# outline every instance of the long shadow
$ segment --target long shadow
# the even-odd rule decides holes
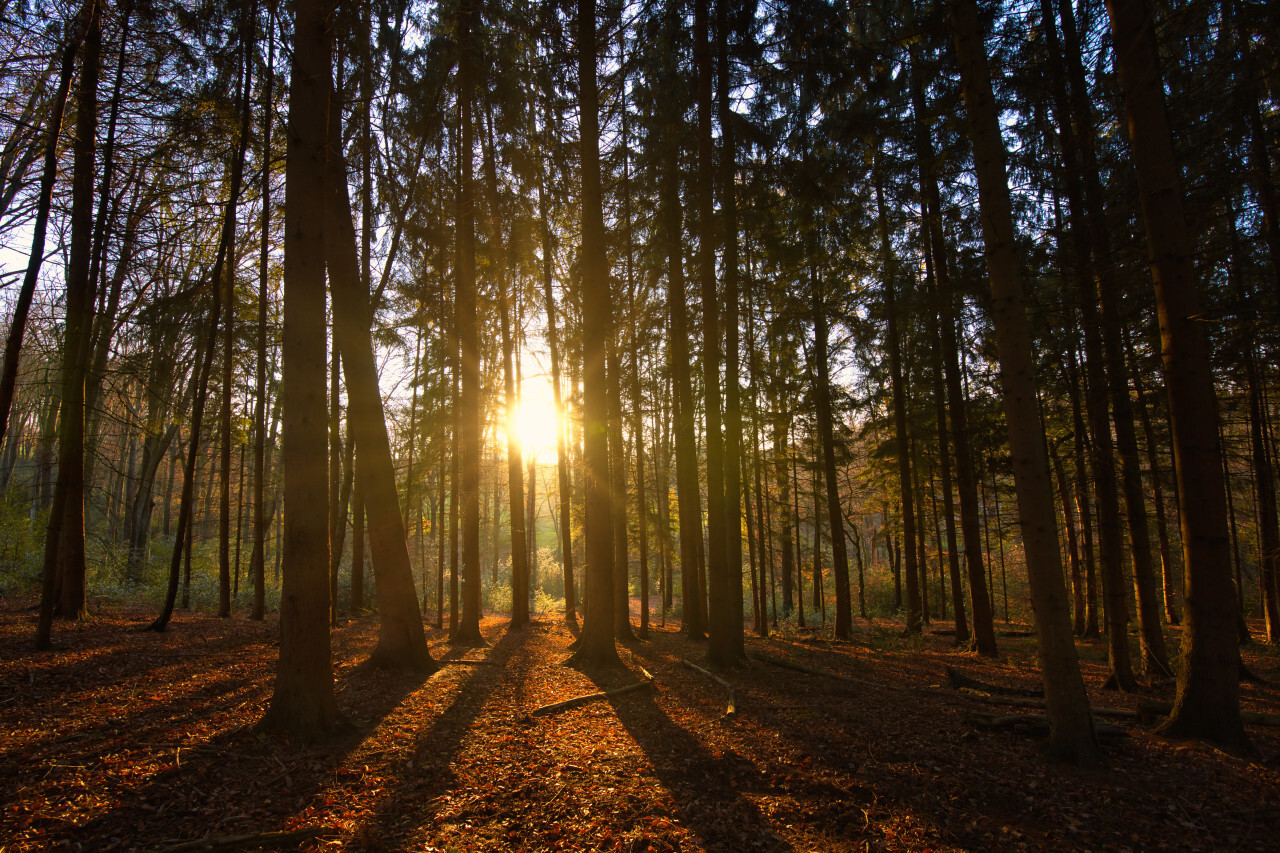
[[[771,821],[743,795],[773,793],[769,787],[761,784],[760,774],[748,760],[732,752],[716,758],[696,736],[671,720],[649,691],[610,701],[619,720],[649,759],[659,780],[676,802],[682,821],[697,835],[708,850],[744,851],[749,850],[790,851],[794,847],[774,831]],[[610,686],[597,681],[603,690]]]
[[[529,639],[527,632],[515,631],[507,627],[497,642],[490,646],[488,657],[492,665],[474,667],[450,703],[428,727],[419,731],[408,761],[394,769],[397,783],[381,801],[367,823],[357,831],[354,843],[357,847],[362,844],[379,849],[395,849],[395,843],[428,822],[432,809],[431,802],[456,784],[457,778],[451,766],[459,754],[462,743],[503,674],[506,662],[517,648]]]
[[[55,801],[76,802],[84,790],[76,771],[91,767],[96,783],[93,797],[111,804],[95,816],[82,820],[79,807],[41,817],[32,825],[50,839],[72,841],[85,850],[108,848],[122,839],[144,848],[177,840],[276,831],[291,828],[308,805],[333,788],[335,771],[409,695],[423,686],[426,676],[377,669],[363,662],[347,670],[335,685],[340,711],[357,724],[317,746],[293,744],[286,739],[242,725],[192,746],[179,746],[191,724],[228,712],[235,703],[259,688],[232,677],[200,685],[195,695],[150,708],[129,723],[123,733],[113,721],[100,722],[66,752],[58,754],[46,796]],[[142,782],[136,774],[137,766],[157,768]],[[149,743],[146,739],[163,734],[168,744]],[[0,835],[10,835],[10,828],[0,816]],[[468,672],[468,685],[479,672]]]
[[[165,767],[140,784],[110,770],[118,760],[121,774],[130,771],[131,757],[105,753],[95,757],[108,771],[100,774],[94,797],[110,800],[113,805],[98,816],[79,824],[73,819],[53,819],[45,828],[49,839],[68,840],[89,851],[113,847],[123,841],[143,849],[182,840],[284,830],[327,781],[326,769],[316,761],[316,753],[300,751],[256,734],[244,727],[226,732],[193,748],[165,751]],[[72,799],[77,795],[74,777],[69,777],[66,795]]]

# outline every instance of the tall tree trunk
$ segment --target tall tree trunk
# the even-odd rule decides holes
[[[1236,604],[1228,567],[1230,559],[1225,497],[1216,427],[1217,405],[1207,345],[1202,327],[1190,241],[1186,228],[1180,179],[1167,115],[1152,16],[1143,0],[1109,0],[1107,6],[1114,38],[1116,71],[1122,90],[1152,268],[1180,496],[1186,607],[1182,651],[1173,711],[1160,730],[1169,735],[1201,738],[1241,752],[1252,748],[1240,720]]]
[[[726,648],[735,661],[745,661],[742,565],[742,518],[743,510],[741,472],[743,419],[740,395],[738,228],[735,180],[737,171],[735,144],[732,129],[733,116],[730,99],[728,0],[716,0],[717,76],[717,100],[721,135],[720,186],[723,253],[723,282],[725,313],[725,396],[723,460],[724,490],[723,498],[726,572]]]
[[[916,519],[911,486],[911,463],[908,447],[907,418],[899,323],[900,319],[896,293],[897,268],[890,242],[881,184],[882,178],[877,171],[876,200],[880,241],[885,315],[887,320],[886,334],[892,390],[894,426],[904,545],[906,552],[906,601],[907,613],[905,630],[908,635],[921,633],[921,599],[918,581],[916,541]]]
[[[48,112],[48,123],[45,134],[43,171],[36,201],[35,217],[32,226],[32,246],[23,280],[9,325],[0,377],[0,438],[6,433],[17,380],[19,360],[27,319],[44,258],[44,248],[52,197],[58,171],[58,144],[74,69],[75,56],[85,35],[98,11],[96,0],[85,0],[71,29],[72,34],[62,52],[58,82]]]
[[[1266,436],[1265,419],[1266,408],[1262,393],[1260,371],[1256,357],[1251,352],[1246,359],[1247,387],[1251,449],[1256,495],[1260,548],[1259,568],[1261,575],[1262,603],[1268,639],[1271,644],[1280,643],[1280,608],[1277,595],[1277,585],[1280,580],[1280,527],[1277,523],[1277,505],[1274,470]]]
[[[294,45],[289,90],[289,119],[285,195],[284,335],[282,349],[282,421],[284,501],[280,652],[273,694],[263,724],[289,731],[303,741],[326,735],[337,722],[328,620],[329,502],[325,465],[327,459],[325,318],[326,170],[327,126],[331,90],[332,8],[327,0],[295,0]]]
[[[814,357],[817,369],[815,388],[817,400],[817,418],[823,461],[836,598],[835,637],[849,640],[852,629],[852,617],[847,550],[836,468],[834,429],[831,396],[831,383],[829,361],[829,332],[826,307],[820,291],[815,280],[813,304],[815,328],[815,342]],[[815,534],[817,529],[817,518],[815,514]]]
[[[613,604],[615,638],[622,641],[635,641],[635,636],[630,623],[629,588],[629,567],[630,553],[627,525],[627,455],[622,426],[624,417],[621,395],[621,356],[618,350],[621,344],[620,329],[611,332],[607,339],[606,367],[608,388],[608,412],[609,426],[611,514],[613,557]]]
[[[463,0],[457,14],[458,76],[460,121],[459,136],[460,183],[457,197],[455,291],[455,329],[459,341],[461,390],[459,408],[460,481],[462,556],[462,596],[460,620],[452,635],[456,642],[479,645],[483,642],[479,627],[481,605],[480,530],[480,472],[482,445],[481,424],[479,327],[475,273],[474,224],[473,136],[472,117],[474,47],[470,33],[471,20],[475,12],[473,0]]]
[[[330,151],[326,179],[325,255],[334,307],[335,349],[340,352],[349,400],[348,427],[362,457],[357,472],[364,497],[369,541],[380,615],[378,643],[369,660],[378,666],[432,673],[437,668],[427,648],[420,609],[415,591],[403,515],[400,505],[371,335],[373,316],[368,293],[362,293],[357,241],[348,190],[346,162],[341,154],[340,109],[336,100],[330,103]]]
[[[1099,760],[1091,712],[1072,635],[1057,538],[1051,481],[1039,420],[1030,329],[1023,301],[1021,276],[1015,251],[1014,232],[1005,164],[1006,156],[993,95],[985,45],[974,0],[949,0],[950,16],[978,182],[983,233],[993,298],[992,314],[1000,360],[1002,393],[1005,405],[1032,604],[1036,619],[1038,647],[1051,731],[1046,753],[1050,759],[1088,764]]]
[[[702,305],[702,349],[701,358],[705,428],[705,474],[707,494],[707,569],[710,585],[708,602],[709,664],[718,667],[731,666],[737,661],[733,646],[733,603],[729,599],[725,520],[724,467],[720,378],[721,351],[719,298],[716,281],[716,236],[714,232],[714,157],[712,135],[712,65],[709,37],[709,0],[694,0],[694,62],[697,74],[696,91],[696,127],[697,149],[696,196],[699,227],[698,267]]]
[[[510,293],[513,271],[510,266],[501,229],[502,216],[497,182],[495,140],[493,134],[493,119],[491,110],[488,119],[488,141],[483,158],[490,244],[498,290],[506,428],[508,491],[508,514],[511,537],[512,628],[524,628],[529,622],[529,578],[524,491],[524,466],[521,439],[517,426],[517,393],[513,358],[516,358]]]
[[[222,388],[220,418],[221,445],[220,450],[220,466],[222,473],[219,492],[219,538],[218,583],[219,593],[218,618],[231,616],[230,526],[231,516],[230,483],[232,440],[232,399],[234,392],[234,353],[236,310],[235,292],[237,264],[234,224],[238,199],[233,195],[228,202],[228,217],[233,223],[228,239],[225,283],[215,281],[214,286],[225,287],[223,302],[226,307],[223,318]],[[238,190],[241,183],[252,117],[252,103],[250,97],[250,63],[254,49],[251,37],[257,26],[250,19],[251,4],[245,3],[240,10],[240,67],[237,99],[241,107],[241,119],[237,149],[237,162],[233,163],[233,184]]]
[[[667,358],[674,388],[674,434],[682,583],[683,631],[689,638],[702,639],[706,631],[702,610],[702,595],[698,582],[698,552],[701,540],[701,500],[698,480],[694,422],[695,417],[690,376],[689,334],[683,256],[683,234],[679,163],[674,141],[670,139],[662,181],[661,202],[667,264],[667,298],[669,317],[669,332],[667,338]],[[664,74],[673,75],[673,71],[664,68]]]
[[[273,5],[267,28],[268,50],[262,94],[261,160],[260,189],[261,199],[257,315],[256,336],[254,424],[254,484],[252,495],[253,535],[249,571],[253,578],[254,592],[251,619],[259,621],[265,618],[265,543],[268,520],[264,511],[264,494],[268,469],[266,440],[267,424],[267,335],[272,203],[271,174],[272,105],[274,94],[275,17]]]
[[[578,0],[576,25],[580,115],[581,217],[582,284],[583,410],[585,486],[586,590],[581,644],[568,662],[587,669],[622,668],[614,640],[613,592],[613,548],[610,519],[608,390],[606,372],[606,336],[613,323],[604,229],[599,152],[599,106],[597,72],[596,0]]]
[[[97,92],[101,61],[101,5],[96,3],[91,11],[83,45],[80,83],[77,93],[77,123],[72,184],[71,231],[66,276],[65,321],[61,376],[63,409],[58,432],[58,471],[56,489],[64,493],[57,539],[47,544],[45,569],[56,571],[57,594],[56,615],[75,620],[87,617],[86,573],[84,527],[85,400],[84,395],[93,295],[90,274],[98,107]]]
[[[565,604],[564,620],[570,623],[576,622],[576,595],[574,587],[574,569],[571,514],[572,499],[566,433],[568,426],[563,407],[561,375],[562,356],[557,326],[557,311],[552,289],[554,265],[554,248],[546,199],[545,176],[538,182],[538,203],[541,234],[542,270],[542,286],[546,315],[553,398],[556,416],[557,475],[560,523],[560,546]]]
[[[1163,603],[1166,621],[1173,625],[1180,625],[1181,618],[1177,608],[1175,570],[1170,543],[1158,447],[1146,399],[1142,373],[1130,341],[1128,346],[1130,370],[1135,387],[1136,405],[1143,434],[1151,475],[1151,487],[1156,523],[1158,552],[1160,559]]]
[[[926,238],[924,255],[925,261],[926,284],[936,306],[928,312],[927,321],[935,347],[931,357],[930,370],[938,435],[938,450],[949,568],[955,622],[955,645],[966,646],[971,638],[965,614],[959,563],[959,552],[956,546],[955,510],[952,483],[951,455],[947,427],[950,420],[947,410],[944,375],[941,355],[944,348],[941,331],[942,324],[951,322],[950,311],[943,307],[943,298],[949,300],[949,293],[944,297],[937,282],[934,248]],[[924,208],[926,223],[933,217],[927,202]],[[937,511],[935,506],[935,523],[937,519]],[[940,592],[940,600],[945,604]]]

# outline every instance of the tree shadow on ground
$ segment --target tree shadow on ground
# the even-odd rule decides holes
[[[118,759],[130,771],[138,762],[136,750],[148,750],[153,774],[143,779],[123,777],[96,793],[111,805],[85,822],[55,818],[46,822],[49,838],[66,838],[89,850],[108,848],[115,843],[149,846],[185,839],[281,831],[299,825],[309,805],[341,788],[345,762],[429,679],[423,674],[381,669],[365,661],[345,668],[334,682],[340,712],[349,724],[319,744],[295,744],[288,737],[244,725],[192,743],[188,724],[229,712],[244,701],[267,702],[270,684],[233,689],[242,681],[235,677],[217,680],[165,704],[150,706],[131,718],[128,735],[122,735],[116,722],[105,719],[80,735],[89,745],[76,750],[73,761],[84,764],[109,764]],[[64,796],[75,797],[74,777],[68,774]],[[122,749],[135,754],[127,758],[111,754]]]
[[[458,756],[464,739],[486,704],[489,696],[501,678],[506,660],[529,636],[524,632],[504,628],[501,637],[488,648],[488,659],[493,665],[469,667],[464,680],[450,703],[429,726],[418,730],[410,759],[392,769],[396,780],[394,787],[379,802],[378,808],[365,824],[356,831],[353,845],[381,849],[393,849],[400,840],[407,842],[421,827],[429,822],[434,811],[432,801],[455,785],[457,779],[451,765]],[[461,646],[437,660],[445,663],[473,650],[471,646]]]
[[[651,690],[609,700],[619,720],[640,747],[651,764],[659,781],[674,799],[683,823],[697,835],[708,850],[766,850],[789,851],[795,848],[775,832],[770,821],[747,796],[770,793],[758,770],[748,760],[732,751],[716,755],[695,735],[674,722],[660,705]],[[601,681],[596,682],[603,690],[610,686]]]

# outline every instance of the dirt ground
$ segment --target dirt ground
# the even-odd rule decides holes
[[[486,649],[453,648],[439,630],[427,633],[435,659],[451,663],[429,678],[375,670],[362,663],[376,640],[376,615],[347,620],[334,633],[335,678],[346,729],[329,743],[302,746],[256,728],[271,693],[277,624],[180,614],[165,635],[138,632],[153,614],[105,607],[83,625],[57,625],[54,653],[32,652],[33,602],[0,598],[0,852],[48,850],[622,850],[626,851],[1277,850],[1280,836],[1280,728],[1249,726],[1257,754],[1238,758],[1201,744],[1163,740],[1137,719],[1098,719],[1122,730],[1105,741],[1106,765],[1089,771],[1043,764],[1035,734],[989,725],[998,716],[1039,712],[956,690],[945,675],[948,666],[993,686],[1034,688],[1038,683],[1032,638],[1002,635],[1000,660],[988,661],[955,649],[943,634],[905,640],[894,622],[860,623],[856,641],[838,644],[802,634],[746,639],[749,653],[846,676],[840,679],[761,662],[727,673],[738,713],[727,717],[729,690],[681,662],[703,663],[706,647],[667,628],[621,650],[630,671],[596,681],[562,664],[574,635],[549,613],[523,631],[508,630],[505,617],[485,619]],[[1245,648],[1245,663],[1266,682],[1241,685],[1246,710],[1280,714],[1280,654],[1272,647]],[[1134,709],[1140,699],[1171,699],[1174,685],[1160,682],[1129,695],[1101,690],[1107,669],[1102,645],[1084,644],[1084,669],[1095,707]],[[638,681],[648,672],[654,684],[613,698],[531,718],[539,706]]]

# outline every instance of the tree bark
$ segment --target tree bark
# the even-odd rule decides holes
[[[1046,704],[1051,730],[1045,754],[1051,759],[1091,765],[1099,761],[1098,746],[1072,634],[1058,546],[1052,489],[1038,410],[1030,328],[1023,301],[1021,276],[1015,251],[1014,232],[1005,163],[1006,157],[975,0],[949,0],[950,22],[954,39],[969,132],[972,139],[986,257],[993,297],[992,318],[995,325],[1002,385],[1032,603],[1036,619],[1038,650],[1045,686]]]
[[[908,449],[907,418],[899,323],[900,319],[896,293],[896,265],[889,239],[888,224],[884,206],[881,175],[877,174],[876,199],[881,249],[884,308],[887,323],[886,334],[892,392],[894,425],[904,544],[906,552],[906,601],[907,613],[905,631],[908,635],[921,633],[921,599],[918,581],[916,538],[916,520],[911,487],[911,462]]]
[[[459,499],[461,504],[462,580],[461,612],[458,624],[452,635],[455,642],[474,645],[484,644],[479,627],[481,614],[480,521],[480,470],[482,446],[481,424],[479,328],[475,274],[474,218],[473,139],[472,114],[474,49],[470,32],[475,9],[473,0],[462,0],[457,14],[458,74],[460,125],[458,210],[456,219],[455,328],[459,340],[461,391],[459,405],[460,476]]]
[[[87,602],[84,524],[85,472],[85,386],[94,285],[90,279],[98,108],[97,95],[101,61],[101,4],[93,5],[83,46],[80,84],[77,93],[77,123],[72,184],[71,232],[66,277],[64,345],[62,352],[62,414],[58,434],[58,462],[57,489],[65,491],[59,534],[54,550],[58,595],[55,613],[64,618],[78,620],[88,617]],[[49,567],[49,557],[46,553],[46,571]]]
[[[362,293],[357,241],[347,182],[347,170],[340,143],[340,108],[336,100],[330,103],[330,153],[326,177],[326,210],[325,253],[334,308],[335,348],[340,352],[349,401],[347,425],[360,452],[361,463],[356,472],[364,498],[368,535],[380,615],[378,643],[369,660],[376,666],[432,673],[437,668],[427,648],[421,612],[415,590],[405,528],[396,482],[371,334],[372,314],[368,293]]]
[[[581,213],[583,364],[584,491],[586,555],[585,611],[580,646],[566,662],[590,670],[619,669],[623,666],[616,649],[614,633],[613,594],[613,554],[609,468],[609,427],[605,337],[613,323],[603,217],[599,149],[599,107],[597,69],[596,0],[578,0],[576,25],[580,115]]]
[[[1240,720],[1239,705],[1237,608],[1230,575],[1229,535],[1217,429],[1217,404],[1207,343],[1198,319],[1201,315],[1179,176],[1167,114],[1152,17],[1143,0],[1109,0],[1107,7],[1114,38],[1116,69],[1122,91],[1152,268],[1180,498],[1186,610],[1174,710],[1160,730],[1169,735],[1201,738],[1241,752],[1253,749]]]
[[[32,246],[23,280],[9,325],[0,377],[0,438],[6,433],[16,385],[19,361],[28,314],[43,261],[47,226],[58,169],[58,144],[74,69],[75,56],[97,10],[96,0],[86,0],[77,16],[78,22],[61,56],[58,82],[50,105],[44,147],[43,171],[37,197],[35,216],[32,227]]]
[[[328,618],[327,572],[329,560],[326,411],[325,281],[324,270],[327,124],[331,89],[332,8],[328,0],[295,0],[294,44],[289,89],[289,125],[285,185],[284,333],[282,351],[282,377],[284,501],[280,652],[273,694],[262,724],[288,731],[301,740],[313,740],[328,734],[337,722]]]

